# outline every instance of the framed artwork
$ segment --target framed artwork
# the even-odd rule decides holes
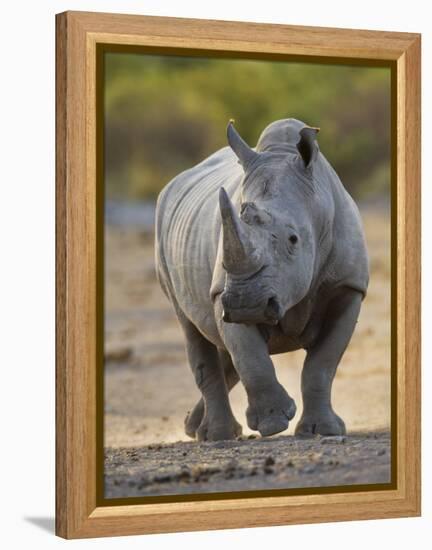
[[[56,383],[56,533],[63,538],[76,538],[420,515],[420,36],[416,34],[76,12],[57,14],[56,98],[57,326]]]

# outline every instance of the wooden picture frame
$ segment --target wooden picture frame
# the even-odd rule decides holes
[[[56,344],[56,532],[60,537],[73,538],[184,531],[410,516],[420,515],[420,35],[416,34],[184,19],[78,12],[57,14],[56,97],[57,104],[56,195]],[[394,265],[393,295],[395,330],[392,351],[395,373],[392,389],[396,412],[392,428],[395,434],[394,482],[390,489],[331,493],[318,490],[312,494],[247,498],[221,498],[214,500],[111,505],[98,505],[98,486],[101,475],[97,472],[100,420],[97,416],[98,394],[96,368],[100,353],[97,343],[101,322],[97,307],[97,270],[101,268],[97,252],[97,243],[102,231],[96,181],[99,168],[97,80],[98,58],[103,44],[125,45],[163,51],[170,48],[211,52],[229,52],[241,56],[282,56],[300,60],[312,57],[315,61],[360,63],[372,61],[392,68],[393,125],[392,174],[396,190],[392,218],[393,227],[392,258]]]

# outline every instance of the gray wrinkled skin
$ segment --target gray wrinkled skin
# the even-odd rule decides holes
[[[173,305],[185,335],[188,359],[202,398],[185,420],[186,433],[201,440],[231,439],[242,433],[230,407],[228,392],[240,379],[248,395],[247,424],[265,437],[285,430],[296,411],[295,403],[278,381],[270,355],[304,348],[307,352],[302,374],[303,413],[295,428],[298,435],[339,435],[345,433],[344,421],[332,410],[331,387],[337,367],[353,333],[368,282],[368,262],[363,232],[358,209],[318,147],[316,130],[293,118],[273,122],[263,132],[255,149],[249,148],[230,123],[227,130],[229,146],[218,151],[196,166],[178,175],[163,190],[158,198],[156,224],[156,266],[160,284]]]

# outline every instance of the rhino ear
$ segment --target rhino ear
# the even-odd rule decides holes
[[[227,129],[227,136],[228,142],[231,148],[238,158],[245,171],[258,157],[260,155],[252,149],[242,138],[235,129],[233,124],[235,120],[231,119],[228,124]]]
[[[317,157],[319,152],[319,147],[316,138],[319,128],[305,126],[305,127],[300,130],[300,139],[296,145],[300,155],[303,161],[306,168],[307,168],[313,164]]]

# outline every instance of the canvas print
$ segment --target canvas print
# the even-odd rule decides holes
[[[392,389],[391,134],[391,69],[375,66],[311,63],[286,60],[171,55],[106,51],[103,71],[104,319],[103,397],[104,493],[105,499],[189,496],[236,493],[255,495],[261,491],[292,492],[385,487],[392,481]]]

